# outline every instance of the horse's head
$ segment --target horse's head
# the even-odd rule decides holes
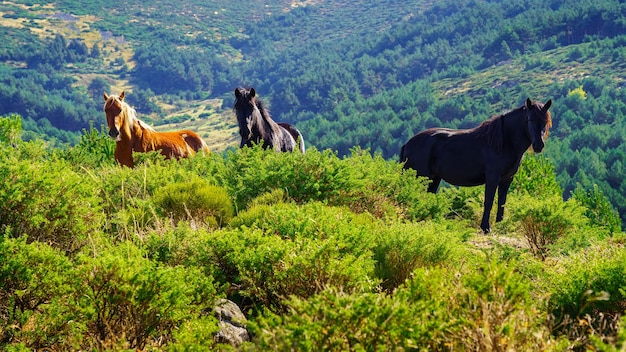
[[[235,100],[233,108],[236,114],[238,122],[240,135],[243,143],[244,139],[247,142],[252,136],[252,128],[254,123],[254,119],[257,118],[260,113],[256,104],[256,93],[254,88],[247,89],[245,88],[237,88],[234,90]]]
[[[548,110],[552,103],[550,99],[544,104],[531,102],[531,100],[527,98],[526,104],[528,132],[531,142],[532,147],[534,152],[539,153],[542,151],[545,145],[544,141],[547,137],[552,124],[551,115]]]
[[[105,91],[104,95],[104,111],[106,115],[107,123],[109,130],[109,136],[117,141],[121,140],[120,139],[120,130],[125,121],[125,119],[122,113],[124,109],[123,102],[125,96],[124,90],[119,96],[111,95],[109,96]]]

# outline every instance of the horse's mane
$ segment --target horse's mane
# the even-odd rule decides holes
[[[526,106],[523,106],[518,108],[501,115],[495,115],[487,120],[482,122],[479,126],[475,128],[478,136],[486,136],[488,145],[494,150],[499,152],[502,150],[503,140],[504,119],[512,115],[519,114],[523,112]]]
[[[265,105],[262,100],[258,99],[255,99],[255,103],[263,119],[266,123],[272,130],[272,134],[275,135],[280,132],[279,127],[279,126],[271,117],[269,110]]]
[[[131,130],[131,131],[135,129],[135,124],[138,124],[142,129],[151,131],[155,131],[153,127],[150,126],[143,121],[137,118],[136,110],[123,100],[119,99],[119,96],[114,95],[110,95],[108,99],[104,102],[104,110],[107,111],[114,103],[118,102],[121,110],[120,114],[124,120],[124,124],[127,124]]]
[[[522,113],[527,108],[525,105],[504,114],[491,116],[488,120],[484,121],[478,126],[474,130],[479,137],[486,136],[487,138],[488,145],[496,151],[502,151],[503,139],[504,119],[513,115]],[[546,111],[546,125],[545,138],[548,138],[549,131],[552,126],[552,120],[550,111]]]

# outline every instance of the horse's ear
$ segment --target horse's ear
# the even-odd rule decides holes
[[[240,88],[235,88],[234,92],[235,96],[235,97],[239,98],[241,97],[241,93],[239,89]]]
[[[124,99],[125,95],[125,91],[122,91],[119,96],[119,98],[122,102]]]
[[[250,98],[251,98],[255,97],[256,93],[254,88],[250,88],[250,92],[249,94]]]
[[[543,111],[548,111],[548,110],[551,106],[552,102],[551,99],[549,100],[545,103],[543,107]]]
[[[526,103],[526,107],[530,109],[532,106],[532,102],[529,97],[528,99],[527,97]]]
[[[109,97],[107,93],[105,92],[104,91],[103,97],[105,102],[107,101]]]

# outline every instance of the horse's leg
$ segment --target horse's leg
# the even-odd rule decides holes
[[[484,208],[483,215],[480,227],[485,234],[489,233],[491,230],[489,222],[490,212],[492,208],[493,202],[495,197],[496,189],[498,185],[498,181],[493,181],[487,180],[485,185],[484,202]]]
[[[437,193],[437,191],[441,181],[441,178],[431,178],[431,180],[428,186],[428,187],[427,191],[431,193]]]
[[[496,218],[496,222],[502,221],[504,212],[504,207],[506,203],[507,194],[510,186],[512,182],[513,178],[510,178],[512,179],[501,181],[501,182],[498,187],[498,208]]]
[[[127,148],[123,148],[118,146],[116,146],[114,153],[115,160],[122,165],[131,168],[135,167],[134,166],[134,162],[132,156],[132,150],[128,150]]]

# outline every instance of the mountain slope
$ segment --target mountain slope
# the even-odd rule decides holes
[[[604,0],[591,3],[575,1],[415,1],[279,1],[241,2],[185,0],[170,5],[154,1],[121,1],[112,6],[104,3],[49,2],[38,5],[16,1],[0,3],[0,28],[6,41],[0,44],[0,114],[18,112],[28,120],[27,127],[69,142],[83,129],[102,124],[101,90],[127,90],[142,119],[163,129],[184,125],[201,131],[217,151],[238,144],[231,107],[233,88],[243,85],[253,86],[269,106],[276,120],[296,123],[310,146],[333,149],[343,156],[355,145],[381,153],[386,158],[394,158],[401,144],[422,128],[437,126],[463,128],[472,126],[491,116],[515,108],[528,97],[540,100],[554,99],[554,127],[545,154],[556,164],[565,197],[579,184],[587,190],[597,184],[626,215],[626,174],[625,127],[626,99],[623,92],[626,33],[626,4],[616,0]]]

